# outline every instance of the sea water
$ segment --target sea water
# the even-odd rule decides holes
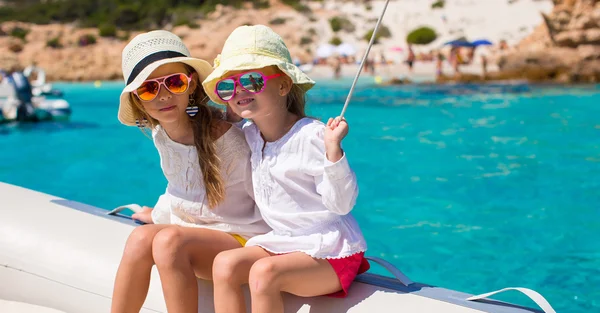
[[[381,257],[393,263],[415,281],[476,294],[511,286],[531,287],[544,295],[558,312],[600,312],[600,86],[532,86],[524,84],[379,86],[366,76],[360,80],[346,114],[351,130],[342,145],[359,181],[360,195],[353,211],[368,241],[368,255]],[[109,209],[128,202],[152,206],[167,186],[159,165],[159,158],[150,138],[146,137],[136,128],[121,125],[116,119],[121,83],[106,82],[96,85],[89,83],[55,83],[72,107],[73,114],[69,122],[20,125],[0,125],[0,181]],[[308,113],[323,121],[340,113],[352,81],[321,81],[308,95]],[[496,298],[534,307],[530,300],[515,292]],[[373,272],[386,274],[385,270],[373,264]]]

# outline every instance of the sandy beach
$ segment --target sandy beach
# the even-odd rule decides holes
[[[384,82],[394,78],[401,79],[407,79],[413,82],[431,82],[436,80],[436,67],[434,62],[416,62],[411,72],[405,63],[397,64],[376,65],[375,70],[375,75],[362,69],[361,73],[361,77],[370,76],[377,80],[380,80]],[[327,65],[316,65],[309,70],[307,74],[316,79],[335,79],[334,73],[332,67]],[[349,77],[354,78],[359,68],[358,64],[343,64],[340,77],[347,78]],[[461,72],[464,73],[480,75],[483,73],[480,62],[478,62],[468,65],[461,66]],[[452,75],[454,71],[448,62],[444,62],[443,72],[447,75]],[[488,71],[493,71],[497,70],[497,65],[488,65]]]
[[[449,49],[446,42],[462,37],[469,40],[486,39],[492,42],[494,46],[478,48],[473,63],[461,67],[461,72],[481,74],[480,53],[492,54],[502,39],[510,46],[514,46],[542,23],[541,12],[548,13],[553,9],[552,0],[519,0],[509,3],[505,0],[446,0],[443,8],[431,8],[433,1],[415,0],[396,0],[390,1],[382,24],[390,30],[391,38],[383,38],[371,50],[369,57],[377,62],[384,58],[393,65],[377,66],[375,76],[388,77],[410,77],[414,80],[433,80],[436,71],[434,62],[419,62],[419,55],[442,49],[445,54]],[[356,60],[360,61],[368,43],[363,37],[369,30],[373,29],[384,5],[384,0],[364,2],[330,0],[309,2],[312,13],[303,14],[277,1],[273,0],[269,9],[259,10],[249,7],[243,9],[243,17],[235,8],[219,6],[215,12],[196,21],[200,28],[191,29],[187,26],[166,27],[183,38],[193,55],[211,62],[221,49],[225,39],[235,27],[249,22],[269,25],[284,38],[293,57],[303,63],[312,63],[319,46],[329,43],[334,37],[354,47]],[[112,80],[121,78],[120,53],[126,42],[113,38],[98,37],[95,44],[83,47],[76,46],[81,35],[98,33],[97,29],[80,29],[70,24],[30,25],[7,22],[2,26],[5,32],[17,25],[31,30],[23,42],[9,36],[0,37],[0,66],[8,66],[16,62],[25,66],[35,62],[46,70],[49,80]],[[438,38],[430,44],[412,47],[418,59],[411,73],[403,63],[408,53],[406,37],[409,32],[421,26],[428,26],[435,30]],[[352,23],[353,29],[333,32],[329,21],[333,17],[344,17]],[[317,66],[309,73],[319,78],[333,77],[333,72],[326,66]],[[62,40],[64,48],[54,49],[46,46],[46,42],[56,36]],[[355,76],[357,65],[343,65],[341,76]],[[445,61],[442,69],[445,74],[455,73]],[[270,24],[275,17],[286,20],[283,24]],[[494,71],[494,61],[490,59],[487,71]],[[18,47],[20,52],[12,52],[6,47]],[[137,32],[131,32],[130,36],[134,36]]]

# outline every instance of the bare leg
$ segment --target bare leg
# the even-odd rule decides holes
[[[266,251],[259,247],[254,246],[225,251],[218,254],[213,265],[214,299],[216,313],[242,313],[246,312],[245,301],[241,286],[248,283],[249,273],[252,266],[257,260],[271,256]]]
[[[178,313],[188,312],[193,313],[198,312],[198,298],[197,277],[208,280],[212,279],[212,272],[213,262],[217,254],[223,251],[242,247],[230,234],[224,232],[200,228],[182,227],[178,226],[165,229],[156,235],[152,244],[152,250],[154,259],[160,275],[164,295],[168,311]]]
[[[152,255],[152,243],[155,235],[160,231],[172,225],[159,225],[149,224],[134,228],[127,241],[119,267],[116,275],[111,308],[111,313],[120,313],[139,312],[142,307],[148,292],[151,270],[154,263]]]
[[[252,299],[252,312],[260,313],[264,312],[275,313],[284,313],[284,308],[282,296],[282,291],[304,297],[318,296],[335,292],[341,290],[341,285],[335,272],[327,260],[321,259],[315,259],[301,252],[295,252],[289,254],[272,256],[258,260],[251,268],[249,278],[249,283]]]

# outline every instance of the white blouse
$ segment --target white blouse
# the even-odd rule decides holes
[[[349,213],[355,204],[358,193],[358,187],[355,174],[350,168],[345,155],[335,164],[326,159],[324,137],[325,125],[320,121],[308,118],[303,118],[295,124],[287,134],[275,142],[264,142],[256,125],[250,122],[246,123],[243,129],[252,152],[251,161],[255,200],[264,219],[274,231],[253,237],[247,242],[247,246],[257,245],[273,253],[304,252],[316,258],[341,258],[365,251],[367,247],[364,237],[354,217]]]
[[[184,145],[171,140],[162,128],[158,125],[152,132],[154,143],[160,155],[161,167],[168,182],[165,194],[161,195],[152,212],[152,221],[157,224],[173,224],[191,227],[200,227],[218,230],[239,235],[246,238],[265,233],[271,230],[261,217],[260,213],[253,199],[253,190],[251,181],[250,152],[242,131],[236,127],[232,127],[216,141],[218,155],[221,162],[221,172],[225,186],[225,200],[215,208],[209,208],[206,196],[206,192],[195,146]]]

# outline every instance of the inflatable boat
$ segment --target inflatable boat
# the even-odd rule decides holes
[[[61,121],[68,120],[72,112],[69,103],[64,99],[50,95],[33,95],[32,100],[35,111],[36,119],[40,121]],[[10,84],[4,82],[0,84],[0,123],[7,122],[11,122],[16,120],[18,107],[20,103],[17,99],[14,89]]]
[[[108,215],[106,210],[89,205],[0,182],[0,291],[0,312],[5,313],[107,313],[110,309],[114,279],[127,237],[138,224],[120,213]],[[308,313],[379,312],[512,313],[538,312],[555,313],[549,303],[540,295],[534,291],[522,288],[506,288],[521,291],[537,303],[541,310],[488,299],[494,292],[478,296],[412,281],[389,263],[381,259],[371,258],[373,266],[377,263],[390,271],[390,277],[367,273],[358,276],[346,299],[326,297],[302,298],[285,294],[286,313],[304,312]],[[163,297],[158,273],[153,269],[149,293],[141,312],[167,312]],[[207,313],[213,312],[212,285],[209,281],[198,280],[200,308],[198,312]]]
[[[34,65],[31,65],[24,69],[23,74],[31,81],[32,91],[33,96],[55,96],[59,97],[63,95],[62,91],[53,88],[52,84],[48,83],[46,80],[46,75],[45,71],[41,68]]]

